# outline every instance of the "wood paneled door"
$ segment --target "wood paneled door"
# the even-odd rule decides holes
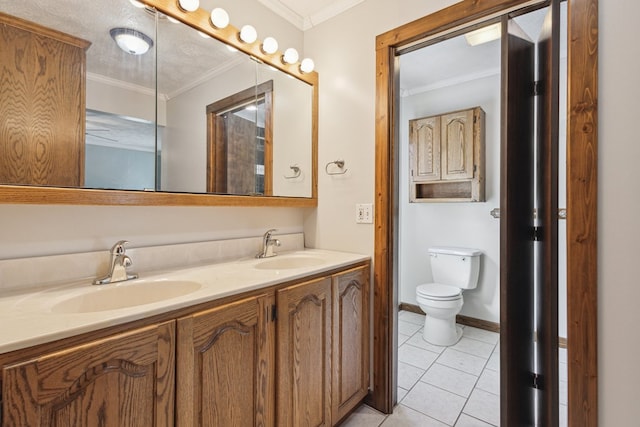
[[[5,367],[2,372],[3,418],[3,426],[56,427],[76,427],[96,425],[113,426],[172,426],[174,418],[174,357],[175,321],[142,328]]]

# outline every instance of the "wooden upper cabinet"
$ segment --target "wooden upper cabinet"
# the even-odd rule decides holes
[[[0,184],[21,184],[81,187],[84,183],[85,143],[85,74],[86,50],[91,43],[33,23],[0,13]]]
[[[333,323],[332,346],[333,350],[332,379],[332,416],[334,425],[344,417],[364,399],[368,392],[369,386],[369,265],[333,275]]]
[[[278,395],[276,425],[282,427],[331,426],[331,333],[332,303],[331,299],[332,283],[331,277],[327,277],[284,288],[277,292],[278,333],[277,352],[277,385]]]
[[[174,418],[174,368],[175,322],[171,321],[135,330],[49,354],[24,362],[6,366],[2,370],[3,426],[59,427],[99,425],[110,426],[172,426]]]
[[[260,296],[249,298],[195,314],[178,320],[177,373],[176,420],[178,426],[274,426],[274,395],[273,391],[274,373],[274,321],[270,319],[273,296]]]
[[[410,202],[439,201],[484,201],[485,193],[485,142],[484,131],[485,113],[479,106],[475,108],[434,116],[409,120],[410,198]]]

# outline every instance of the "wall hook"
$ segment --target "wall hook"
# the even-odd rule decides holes
[[[344,169],[345,163],[345,161],[341,159],[330,162],[328,162],[325,167],[325,170],[328,175],[341,175],[346,173],[348,169]],[[342,172],[331,172],[329,171],[329,167],[331,164],[335,164],[341,171]]]
[[[301,171],[300,167],[297,164],[289,166],[292,171],[293,171],[293,175],[290,176],[284,175],[285,180],[286,179],[293,179],[297,178],[301,175]]]

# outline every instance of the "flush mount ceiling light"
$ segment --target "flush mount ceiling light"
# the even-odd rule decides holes
[[[224,29],[229,25],[230,19],[228,13],[224,9],[220,8],[214,8],[211,12],[210,19],[213,26],[219,29]]]
[[[257,32],[255,28],[253,26],[249,25],[244,25],[241,29],[239,35],[240,40],[246,43],[252,43],[256,41],[257,37]]]
[[[199,0],[179,0],[178,3],[179,7],[184,10],[187,11],[191,12],[196,11],[199,7]]]
[[[152,39],[142,32],[133,29],[125,28],[114,28],[110,30],[110,35],[121,49],[126,52],[133,55],[141,55],[147,52],[153,45]]]
[[[297,62],[299,58],[299,55],[296,49],[292,48],[287,48],[289,49],[286,49],[282,57],[282,61],[287,64],[293,64]]]
[[[467,42],[470,46],[474,46],[489,42],[495,40],[499,39],[501,36],[501,23],[496,23],[491,25],[475,30],[465,34],[465,38]]]

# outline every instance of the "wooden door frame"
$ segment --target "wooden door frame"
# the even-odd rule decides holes
[[[273,79],[253,87],[250,87],[206,106],[207,128],[207,193],[227,193],[227,185],[225,180],[223,189],[219,188],[220,180],[218,176],[221,168],[226,176],[227,171],[226,167],[227,159],[220,159],[220,148],[219,131],[216,119],[220,115],[229,110],[251,102],[257,102],[260,98],[264,99],[265,116],[264,155],[264,191],[262,195],[269,196],[273,195],[273,109]]]
[[[567,0],[568,8],[567,155],[567,276],[568,412],[570,426],[598,426],[597,401],[597,136],[598,44],[598,0]],[[395,209],[397,194],[397,151],[395,119],[397,115],[395,84],[397,77],[396,50],[413,42],[454,30],[530,4],[530,0],[464,0],[451,6],[380,35],[376,39],[376,112],[375,201],[377,206],[374,219],[375,226],[373,328],[374,332],[373,353],[373,388],[369,403],[388,414],[393,410],[396,359],[395,336],[398,300],[393,273],[395,264],[394,241],[398,238],[394,233]]]

